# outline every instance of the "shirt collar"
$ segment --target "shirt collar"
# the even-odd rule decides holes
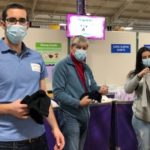
[[[10,49],[10,47],[5,43],[3,39],[4,39],[3,37],[0,41],[0,52],[5,52],[3,53],[12,52],[15,50]],[[25,44],[22,42],[22,52],[30,53],[29,48],[27,48]]]

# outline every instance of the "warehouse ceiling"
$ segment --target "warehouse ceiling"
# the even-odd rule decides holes
[[[133,27],[134,32],[135,31],[150,31],[150,0],[85,0],[85,4],[86,13],[90,13],[91,15],[98,16],[105,16],[107,21],[107,26],[112,27],[113,30],[119,30],[123,28],[121,27]],[[15,2],[15,3],[19,3],[25,6],[28,10],[30,15],[30,19],[32,23],[33,26],[47,27],[51,24],[55,24],[64,23],[66,22],[66,14],[71,13],[77,13],[77,0],[0,0],[0,13],[2,10],[7,4]]]

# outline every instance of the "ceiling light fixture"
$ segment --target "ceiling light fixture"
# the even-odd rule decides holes
[[[121,27],[122,29],[126,31],[130,31],[133,30],[133,27]]]
[[[90,13],[86,13],[87,16],[90,16],[92,14]]]

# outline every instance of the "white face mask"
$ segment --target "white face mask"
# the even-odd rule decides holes
[[[87,50],[80,49],[76,49],[75,54],[76,55],[74,55],[77,60],[81,62],[85,61],[85,60],[87,56]]]
[[[147,59],[142,59],[142,62],[144,66],[149,67],[150,67],[150,58],[145,58]]]
[[[23,39],[26,35],[27,33],[27,26],[17,25],[9,25],[11,26],[7,26],[6,31],[6,35],[9,40],[14,44],[19,44]]]

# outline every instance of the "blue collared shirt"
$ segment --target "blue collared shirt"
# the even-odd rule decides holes
[[[18,55],[15,51],[10,49],[4,42],[3,40],[0,40],[0,103],[7,103],[12,102],[18,99],[23,99],[26,95],[30,95],[38,90],[39,90],[40,86],[39,81],[42,79],[46,78],[48,74],[47,73],[46,67],[42,58],[40,54],[37,52],[28,48],[23,44],[22,45],[22,51],[20,55]],[[0,141],[17,141],[31,138],[36,137],[40,135],[44,132],[44,127],[35,123],[31,118],[23,120],[22,119],[18,119],[10,115],[0,115]]]

